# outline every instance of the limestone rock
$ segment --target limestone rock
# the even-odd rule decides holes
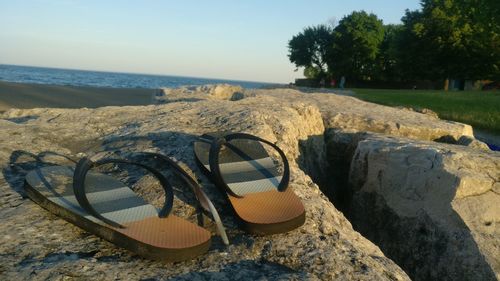
[[[463,136],[469,136],[473,138],[472,126],[450,121],[440,120],[431,115],[365,102],[353,97],[331,93],[318,93],[311,90],[298,90],[282,88],[277,89],[255,90],[245,90],[236,96],[240,99],[252,99],[259,96],[274,97],[275,106],[283,106],[300,103],[317,107],[321,113],[326,128],[337,128],[347,130],[365,131],[405,137],[414,139],[433,140],[448,136],[456,140]],[[210,100],[214,98],[204,92],[182,89],[164,89],[164,93],[156,99],[158,103],[165,103],[188,99],[194,101]]]
[[[437,113],[429,109],[425,108],[421,108],[403,107],[396,107],[404,110],[413,111],[411,112],[416,112],[427,115],[435,119],[439,119],[439,117]]]
[[[231,101],[235,94],[204,87],[192,89],[192,94],[171,92],[175,97],[166,104],[134,107],[107,107],[95,109],[54,109],[10,110],[0,116],[0,193],[0,215],[2,222],[0,229],[0,280],[89,279],[93,280],[112,279],[136,280],[141,279],[215,280],[252,279],[293,280],[409,280],[408,276],[376,246],[353,229],[350,223],[328,200],[298,165],[302,157],[300,143],[312,136],[321,136],[325,130],[322,113],[314,104],[296,100],[281,104],[282,98],[262,95]],[[199,181],[220,212],[232,245],[225,247],[218,236],[213,236],[213,245],[208,253],[194,260],[173,264],[142,259],[105,241],[87,233],[44,210],[28,199],[22,199],[24,175],[40,163],[34,158],[48,151],[75,158],[104,151],[118,151],[119,155],[136,151],[155,151],[170,156]],[[236,221],[223,197],[197,166],[193,158],[192,142],[201,134],[219,130],[248,132],[273,141],[285,151],[291,163],[291,186],[304,203],[307,218],[304,226],[287,234],[260,237],[249,235],[239,230]],[[148,177],[133,170],[113,170],[117,177],[132,185],[136,192],[154,204],[162,204],[162,189],[156,184],[152,184]],[[176,186],[175,214],[196,222],[193,196],[182,186]],[[41,159],[45,162],[69,164],[69,160],[50,154]],[[215,226],[205,217],[206,227],[215,234]],[[321,148],[322,141],[310,142]]]
[[[0,230],[0,279],[133,279],[224,280],[241,279],[304,280],[409,280],[408,276],[376,246],[353,229],[351,224],[337,208],[349,216],[357,230],[379,245],[385,253],[398,263],[416,280],[494,279],[499,277],[499,214],[500,174],[499,153],[479,149],[469,125],[441,120],[426,114],[368,103],[349,96],[298,89],[245,90],[228,84],[158,90],[153,98],[156,105],[100,108],[96,109],[54,109],[10,110],[0,115],[0,193],[0,215],[2,219]],[[104,151],[117,151],[122,154],[138,151],[154,151],[168,155],[199,180],[221,214],[232,244],[226,248],[216,235],[209,253],[194,260],[170,265],[139,258],[69,224],[23,198],[23,176],[39,164],[34,158],[48,151],[76,158]],[[224,198],[201,172],[195,163],[191,144],[199,135],[214,131],[248,132],[273,141],[284,150],[291,163],[291,186],[304,202],[307,217],[305,226],[286,234],[260,237],[248,235],[239,230]],[[150,178],[135,170],[110,171],[132,186],[135,191],[153,204],[160,205],[162,198],[161,188]],[[193,196],[181,186],[176,186],[175,214],[196,222]],[[67,159],[49,153],[41,160],[53,163],[68,163]],[[468,141],[473,145],[463,146],[431,142],[437,140]],[[206,225],[215,235],[215,229],[209,218],[205,218]]]
[[[491,151],[490,150],[487,144],[469,136],[463,136],[458,139],[457,144],[467,146],[474,148],[483,150],[487,151]]]
[[[500,278],[500,198],[500,194],[494,189],[500,180],[500,153],[492,152],[483,152],[465,147],[369,135],[358,143],[350,167],[349,183],[352,189],[352,198],[349,204],[348,216],[356,229],[378,245],[390,257],[403,267],[413,280],[495,280]]]
[[[189,86],[180,87],[175,89],[169,88],[164,88],[159,90],[155,96],[155,103],[159,104],[168,102],[179,101],[193,101],[211,99],[236,101],[245,98],[244,90],[243,87],[226,84],[217,84],[215,85]]]

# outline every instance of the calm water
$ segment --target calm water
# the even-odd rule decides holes
[[[245,88],[259,88],[268,84],[268,83],[242,81],[212,79],[172,76],[135,74],[91,71],[73,70],[50,68],[32,67],[8,65],[4,65],[0,64],[0,80],[10,82],[44,84],[82,86],[124,88],[146,88],[177,87],[187,85],[198,85],[224,83],[239,85]]]

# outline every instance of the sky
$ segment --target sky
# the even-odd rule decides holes
[[[406,9],[420,9],[419,0],[246,0],[182,0],[177,1],[163,0],[110,0],[106,1],[90,0],[28,0],[22,1],[0,0],[0,64],[9,64],[106,71],[184,76],[284,83],[289,83],[302,76],[288,60],[287,42],[305,27],[336,21],[356,10],[364,10],[375,14],[386,23],[399,23]]]

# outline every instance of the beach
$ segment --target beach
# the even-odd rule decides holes
[[[143,105],[151,104],[152,96],[155,90],[151,89],[108,88],[84,87],[49,85],[37,84],[15,83],[0,81],[0,112],[13,108],[21,108],[25,109],[32,108],[48,107],[55,108],[80,108],[84,107],[93,108],[108,106]]]

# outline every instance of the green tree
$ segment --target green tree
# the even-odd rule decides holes
[[[422,9],[418,11],[407,11],[403,18],[404,26],[400,48],[402,64],[407,70],[406,75],[427,79],[446,79],[450,78],[467,79],[481,79],[498,77],[500,62],[500,50],[499,23],[498,18],[500,13],[498,1],[484,0],[421,0]]]
[[[296,65],[296,67],[305,67],[304,73],[306,77],[313,78],[320,78],[326,76],[328,69],[328,60],[331,56],[330,54],[333,43],[332,30],[329,26],[323,25],[305,28],[302,32],[292,38],[288,44],[290,61]]]
[[[313,79],[319,78],[322,74],[321,75],[321,71],[318,67],[310,66],[309,66],[304,68],[304,72],[303,73],[306,78]]]
[[[400,24],[390,24],[388,25],[384,25],[384,38],[380,46],[379,53],[377,59],[377,69],[374,74],[374,78],[378,80],[391,81],[396,81],[401,80],[402,76],[400,66],[400,55],[399,50],[402,33],[404,29],[404,26]]]
[[[377,58],[379,54],[380,46],[384,38],[384,29],[382,21],[375,15],[362,11],[358,12],[354,12],[340,20],[339,24],[334,30],[333,56],[330,61],[330,67],[335,74],[345,76],[349,79],[361,80],[370,79],[376,74],[377,66]]]
[[[425,79],[432,80],[442,76],[439,64],[435,63],[437,58],[437,54],[434,46],[433,46],[418,36],[418,25],[422,20],[423,14],[419,11],[409,11],[407,10],[405,15],[402,19],[403,25],[398,36],[396,43],[396,55],[398,62],[400,73],[403,80],[418,80]]]
[[[456,2],[457,8],[462,13],[458,24],[469,27],[471,31],[468,37],[465,37],[466,55],[466,60],[467,69],[464,73],[466,78],[479,79],[483,78],[488,78],[496,80],[500,79],[500,1],[496,0],[461,0]]]

